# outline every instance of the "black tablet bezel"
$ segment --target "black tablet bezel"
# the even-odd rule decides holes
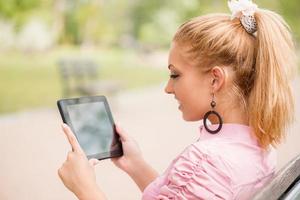
[[[65,99],[61,99],[57,101],[57,105],[61,116],[64,123],[68,124],[73,132],[76,138],[78,139],[77,133],[74,130],[69,114],[67,110],[67,106],[72,105],[87,103],[102,102],[108,115],[112,127],[114,131],[114,139],[115,139],[118,146],[118,149],[114,151],[104,152],[99,153],[90,155],[85,155],[89,158],[87,159],[93,158],[97,158],[95,159],[101,160],[109,158],[122,156],[123,154],[122,144],[119,137],[118,133],[116,132],[116,128],[107,100],[105,96],[88,96],[84,97],[74,98]]]

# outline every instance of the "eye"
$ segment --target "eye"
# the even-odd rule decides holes
[[[172,74],[171,73],[170,78],[175,79],[179,77],[179,75],[177,74]]]

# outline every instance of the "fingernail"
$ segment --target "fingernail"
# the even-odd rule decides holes
[[[66,128],[67,128],[67,126],[64,122],[61,126],[63,129]]]

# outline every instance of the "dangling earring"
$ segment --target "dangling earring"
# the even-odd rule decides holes
[[[211,110],[207,112],[204,116],[203,123],[205,128],[209,133],[214,134],[218,133],[221,130],[223,122],[221,117],[218,112],[217,113],[214,109],[216,105],[216,102],[214,100],[214,94],[213,92],[213,97],[211,103]],[[215,130],[210,130],[207,125],[207,121],[209,116],[210,115],[212,114],[216,115],[219,121],[219,125],[217,129]]]

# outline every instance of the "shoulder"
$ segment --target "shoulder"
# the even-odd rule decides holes
[[[276,165],[276,150],[271,147],[268,149],[263,149],[255,143],[252,143],[227,139],[222,138],[222,139],[215,138],[210,140],[200,141],[196,142],[186,149],[186,152],[182,152],[190,157],[193,153],[190,152],[201,152],[202,156],[205,161],[212,163],[211,165],[220,171],[220,173],[225,174],[230,180],[230,184],[232,188],[238,190],[238,188],[247,185],[249,186],[254,185],[267,178],[274,174]]]
[[[208,144],[198,145],[198,141],[197,143],[189,145],[174,161],[165,175],[167,180],[165,185],[160,188],[160,195],[164,197],[184,199],[231,199],[233,193],[231,189],[231,181],[230,174],[228,174],[221,157],[217,153],[216,155]]]
[[[263,172],[269,173],[271,170],[264,170],[265,166],[262,162],[266,160],[264,154],[260,154],[260,149],[250,145],[230,140],[215,138],[213,139],[199,141],[188,146],[172,163],[161,178],[156,185],[151,185],[156,188],[155,197],[163,199],[233,199],[241,194],[248,196],[251,194],[253,183],[263,177],[260,173]],[[243,145],[248,145],[248,147],[244,149]]]

